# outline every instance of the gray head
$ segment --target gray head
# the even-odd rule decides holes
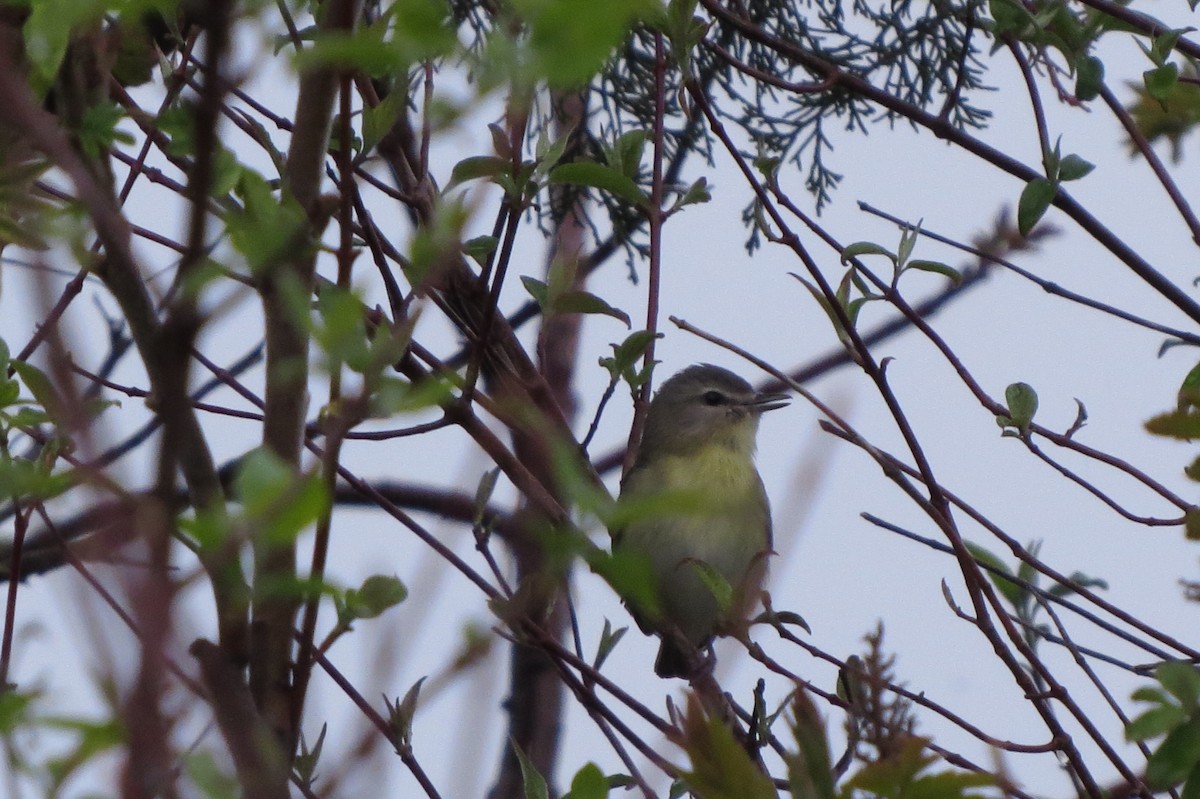
[[[684,454],[712,443],[752,454],[760,413],[787,405],[787,394],[757,393],[748,382],[726,369],[709,364],[697,364],[680,371],[663,383],[651,402],[638,458],[639,462],[665,454]]]

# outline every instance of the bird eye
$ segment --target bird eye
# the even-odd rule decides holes
[[[726,402],[726,398],[719,391],[711,390],[706,392],[705,392],[702,398],[706,405],[713,406],[724,404]]]

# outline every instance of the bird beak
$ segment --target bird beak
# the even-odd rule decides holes
[[[789,395],[785,393],[759,393],[746,403],[747,407],[756,413],[760,413],[784,407],[790,403],[791,399]]]

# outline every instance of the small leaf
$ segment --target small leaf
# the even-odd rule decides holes
[[[622,199],[635,206],[643,205],[647,199],[642,191],[630,177],[611,167],[588,161],[582,161],[560,165],[551,171],[549,178],[550,184],[569,184],[599,189]]]
[[[897,261],[897,256],[889,250],[879,245],[865,241],[861,241],[850,244],[841,251],[840,262],[844,265],[848,264],[851,259],[864,255],[882,255],[888,258],[894,263]]]
[[[608,157],[609,165],[635,181],[639,171],[647,135],[646,131],[638,129],[626,132],[619,137],[609,152]]]
[[[1077,592],[1079,588],[1098,588],[1107,590],[1109,586],[1106,580],[1089,576],[1077,571],[1070,575],[1070,584],[1057,583],[1048,588],[1048,593],[1057,597],[1064,597]]]
[[[393,128],[400,116],[405,110],[408,98],[405,92],[393,91],[386,96],[374,107],[365,107],[362,112],[362,148],[365,153],[371,153],[388,132]]]
[[[988,577],[997,589],[1014,608],[1020,607],[1024,603],[1025,589],[1007,577],[1013,575],[1008,566],[996,555],[980,545],[970,542],[965,542],[966,548],[977,561],[990,567],[993,571],[989,571]]]
[[[922,220],[918,222],[916,227],[910,227],[906,225],[902,230],[900,243],[898,249],[896,263],[900,266],[906,265],[920,236]]]
[[[488,129],[490,133],[494,149],[497,155],[509,163],[511,163],[513,153],[511,141],[509,134],[502,126],[494,122],[488,125]]]
[[[1200,701],[1200,673],[1193,664],[1181,662],[1167,662],[1159,666],[1155,671],[1155,677],[1166,690],[1177,699],[1184,708],[1189,710],[1196,707]]]
[[[1085,176],[1095,169],[1095,165],[1079,156],[1075,154],[1069,154],[1060,161],[1058,176],[1062,182],[1077,180]]]
[[[1185,440],[1200,438],[1200,409],[1194,408],[1189,408],[1185,410],[1176,410],[1155,416],[1145,422],[1145,427],[1147,431],[1155,435]]]
[[[552,303],[552,310],[558,313],[600,314],[609,316],[624,322],[628,328],[632,326],[630,316],[623,311],[612,306],[604,300],[596,295],[585,291],[566,291],[556,297]]]
[[[1086,102],[1094,99],[1098,96],[1103,85],[1104,77],[1104,65],[1101,59],[1095,56],[1087,56],[1078,60],[1076,64],[1076,75],[1075,94],[1077,99]]]
[[[495,236],[485,235],[473,238],[463,243],[462,248],[464,253],[469,256],[481,266],[485,264],[495,250],[498,244],[498,240]]]
[[[508,173],[512,168],[512,161],[494,156],[472,156],[463,159],[454,165],[447,190],[472,179],[485,178],[494,178],[502,174]]]
[[[26,361],[11,361],[11,366],[22,382],[29,390],[36,402],[52,418],[58,418],[62,408],[59,396],[48,376],[42,370]]]
[[[523,781],[525,799],[549,799],[548,787],[544,778],[522,750],[515,740],[510,740],[511,745],[519,760]]]
[[[549,289],[547,283],[532,277],[522,276],[520,280],[527,291],[543,310],[547,309],[549,294]]]
[[[406,586],[396,576],[373,575],[365,579],[358,590],[347,590],[345,598],[345,604],[348,617],[352,619],[369,619],[376,618],[389,609],[401,603],[407,598],[408,592]]]
[[[732,607],[733,590],[728,580],[711,565],[701,560],[692,558],[685,560],[686,564],[695,570],[701,581],[714,597],[722,613],[727,612]]]
[[[1159,688],[1154,686],[1144,686],[1137,689],[1130,695],[1134,701],[1153,703],[1164,705],[1172,704],[1170,699],[1166,693]]]
[[[1027,236],[1049,207],[1057,192],[1057,185],[1043,178],[1036,178],[1028,183],[1021,194],[1018,206],[1018,229],[1022,236]]]
[[[908,262],[905,269],[911,269],[940,274],[948,277],[956,286],[962,282],[962,276],[960,272],[952,267],[941,262],[917,259]]]
[[[562,799],[605,799],[609,792],[609,783],[601,769],[593,763],[588,762],[574,775],[569,792],[562,797]]]
[[[1038,400],[1036,392],[1031,386],[1022,382],[1010,384],[1006,389],[1005,395],[1011,423],[1021,430],[1025,430],[1031,422],[1038,408]]]
[[[413,684],[402,699],[393,701],[385,695],[384,700],[388,710],[389,717],[388,721],[391,739],[397,753],[403,755],[411,750],[413,731],[413,721],[417,707],[421,686],[427,677],[422,677]]]
[[[1147,92],[1152,98],[1164,103],[1170,96],[1178,81],[1179,73],[1178,66],[1174,63],[1168,63],[1154,69],[1148,70],[1143,73],[1144,84]]]
[[[793,799],[832,799],[836,796],[825,723],[805,690],[798,690],[793,693],[791,730],[797,745],[796,751],[786,756],[789,786]]]
[[[294,769],[301,782],[310,788],[317,775],[316,770],[327,734],[327,724],[323,723],[315,745],[310,750],[302,730],[300,732],[299,751],[296,755],[294,761]]]
[[[608,619],[606,617],[597,648],[597,652],[592,665],[594,669],[599,670],[607,658],[628,630],[628,627],[617,628],[614,632]]]
[[[632,371],[654,340],[664,337],[662,333],[640,330],[632,333],[619,345],[610,345],[614,351],[614,357],[600,359],[600,365],[605,367],[613,377],[619,377]]]
[[[1185,536],[1187,540],[1195,541],[1200,539],[1200,508],[1191,505],[1185,512]]]
[[[500,472],[500,466],[484,472],[477,487],[473,505],[473,526],[478,527],[483,524],[488,504],[491,500]]]
[[[701,177],[688,187],[676,203],[674,207],[678,208],[694,204],[706,203],[710,201],[712,197],[706,178]]]

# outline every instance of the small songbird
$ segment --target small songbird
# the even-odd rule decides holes
[[[612,532],[614,551],[644,556],[657,587],[658,613],[653,618],[633,607],[634,616],[643,632],[657,634],[662,640],[654,671],[661,677],[691,677],[697,654],[686,649],[706,647],[715,635],[737,632],[758,600],[772,543],[772,528],[768,498],[753,461],[760,414],[787,405],[787,394],[756,393],[750,384],[728,370],[707,363],[688,367],[665,381],[650,403],[635,463],[622,481],[620,498],[638,500],[670,495],[692,497],[691,507],[647,514]],[[724,611],[704,571],[720,575],[733,591]]]

